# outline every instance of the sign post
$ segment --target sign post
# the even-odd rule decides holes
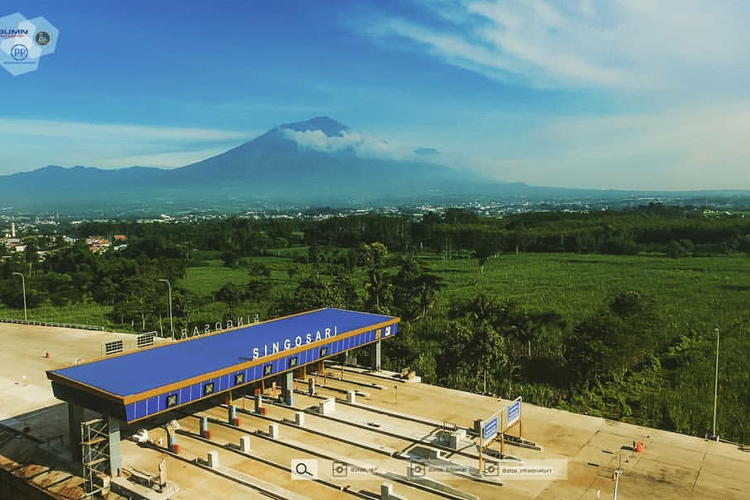
[[[501,409],[486,420],[480,421],[479,427],[480,433],[479,468],[480,472],[483,471],[483,450],[492,444],[491,443],[499,438],[501,445],[501,457],[505,456],[505,431],[516,425],[519,425],[519,437],[522,438],[521,407],[523,398],[519,397],[507,406]]]

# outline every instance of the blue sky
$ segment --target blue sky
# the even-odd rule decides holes
[[[434,147],[433,161],[481,172],[498,180],[557,186],[655,189],[750,188],[750,4],[738,1],[561,1],[317,1],[103,2],[31,1],[0,3],[0,16],[19,12],[28,18],[43,16],[61,31],[56,53],[42,58],[38,71],[15,77],[0,71],[0,174],[29,170],[50,164],[99,166],[106,169],[133,165],[176,167],[211,156],[243,142],[278,124],[327,114],[367,136],[387,141],[394,153]]]

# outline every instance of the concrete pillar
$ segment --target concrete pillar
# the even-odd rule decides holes
[[[213,469],[217,469],[219,466],[219,456],[217,451],[211,451],[207,453],[207,460],[209,468]]]
[[[324,415],[329,415],[335,411],[335,398],[329,398],[319,403],[318,408],[318,413]]]
[[[375,371],[379,371],[381,368],[381,340],[371,345],[370,350],[370,366],[371,370]]]
[[[380,495],[381,500],[390,500],[392,496],[393,492],[393,485],[390,483],[381,483],[381,497]]]
[[[295,412],[295,424],[298,426],[303,427],[304,425],[304,412]]]
[[[277,423],[273,423],[269,424],[269,432],[268,430],[269,436],[273,439],[278,439],[279,435],[279,427]]]
[[[293,402],[294,380],[293,373],[294,372],[290,371],[282,375],[282,399],[284,403],[290,406],[293,406]]]
[[[245,453],[249,453],[251,449],[250,444],[250,436],[242,436],[240,439],[240,450]]]
[[[120,449],[121,445],[120,432],[120,424],[119,420],[111,416],[107,416],[107,421],[109,440],[110,466],[110,475],[114,477],[119,477],[121,468],[121,453]]]
[[[461,445],[462,440],[466,438],[466,433],[464,429],[460,429],[450,434],[449,442],[449,446],[451,449],[458,450]]]
[[[81,432],[81,423],[83,419],[83,408],[77,405],[72,401],[67,401],[68,411],[68,422],[69,428],[70,448],[71,456],[74,463],[82,463],[82,450],[81,443],[82,439]]]

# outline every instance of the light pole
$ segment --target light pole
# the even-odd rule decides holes
[[[19,272],[14,272],[11,274],[20,276],[22,280],[23,299],[24,311],[24,321],[28,323],[27,312],[26,296],[25,285],[25,278],[23,274]]]
[[[622,475],[622,470],[618,467],[615,471],[615,485],[614,489],[613,500],[617,500],[618,496],[618,492],[619,480],[621,473]]]
[[[716,338],[716,355],[715,378],[714,398],[713,419],[713,427],[712,438],[718,441],[718,437],[716,431],[717,410],[718,390],[718,380],[719,358],[719,327],[715,328]]]
[[[169,310],[170,320],[170,329],[172,336],[172,341],[174,341],[174,329],[173,325],[172,302],[172,294],[171,283],[166,279],[159,279],[158,281],[167,283],[168,287]]]

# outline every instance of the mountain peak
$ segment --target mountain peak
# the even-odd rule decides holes
[[[282,129],[288,129],[301,132],[310,131],[321,131],[327,136],[341,136],[345,132],[350,130],[348,127],[335,120],[325,116],[320,116],[304,121],[284,124],[279,127]]]

